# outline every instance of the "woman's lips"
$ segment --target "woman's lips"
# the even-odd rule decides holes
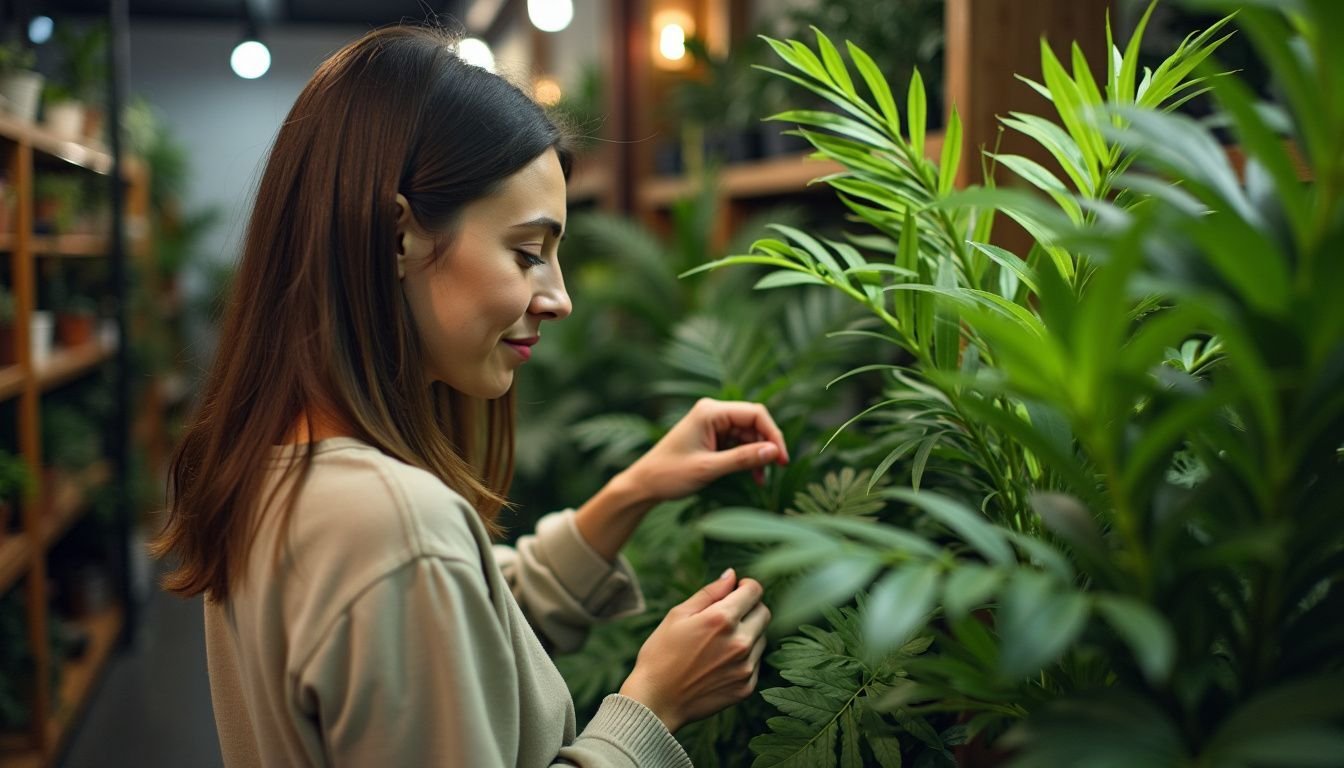
[[[523,361],[529,360],[532,354],[532,346],[537,343],[538,338],[536,337],[520,339],[506,339],[502,341],[519,355]]]

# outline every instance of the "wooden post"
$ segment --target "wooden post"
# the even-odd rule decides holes
[[[1029,3],[1018,0],[946,0],[946,70],[947,103],[956,105],[964,126],[963,161],[956,180],[959,187],[981,182],[981,150],[1025,155],[1063,175],[1051,156],[1027,137],[1001,128],[998,118],[1016,110],[1044,115],[1054,112],[1048,102],[1014,75],[1019,74],[1041,82],[1040,41],[1046,39],[1062,61],[1068,62],[1070,45],[1077,40],[1099,82],[1105,79],[1105,28],[1108,0],[1037,0]],[[1026,233],[1004,217],[999,217],[995,241],[1023,257],[1031,242]],[[1000,183],[1010,183],[1011,175],[1001,171],[995,175]]]

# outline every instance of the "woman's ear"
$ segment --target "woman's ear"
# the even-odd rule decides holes
[[[420,234],[420,229],[414,218],[407,200],[403,194],[397,193],[395,199],[397,209],[396,218],[396,248],[397,274],[399,279],[404,279],[406,270],[406,260],[415,259],[421,256],[419,252],[426,241]]]

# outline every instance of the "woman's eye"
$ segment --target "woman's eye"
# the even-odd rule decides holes
[[[515,253],[520,257],[527,266],[531,267],[544,265],[547,262],[537,254],[532,253],[523,249],[515,249]]]

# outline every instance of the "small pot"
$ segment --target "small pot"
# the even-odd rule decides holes
[[[45,109],[44,124],[48,131],[60,139],[72,141],[79,141],[83,135],[85,116],[85,107],[81,102],[70,100],[66,100],[48,104]]]
[[[97,317],[92,313],[84,313],[60,313],[57,317],[56,334],[59,345],[63,347],[79,347],[90,343],[94,338],[97,326]]]
[[[103,139],[104,112],[101,108],[90,105],[85,105],[84,109],[83,132],[83,138],[86,143],[100,145]]]
[[[0,77],[0,97],[3,101],[3,109],[20,120],[31,123],[36,120],[40,96],[45,77],[38,73],[30,71],[16,71]]]
[[[50,311],[39,310],[32,313],[30,324],[31,359],[33,367],[40,367],[46,364],[51,356],[53,339],[54,319]]]

